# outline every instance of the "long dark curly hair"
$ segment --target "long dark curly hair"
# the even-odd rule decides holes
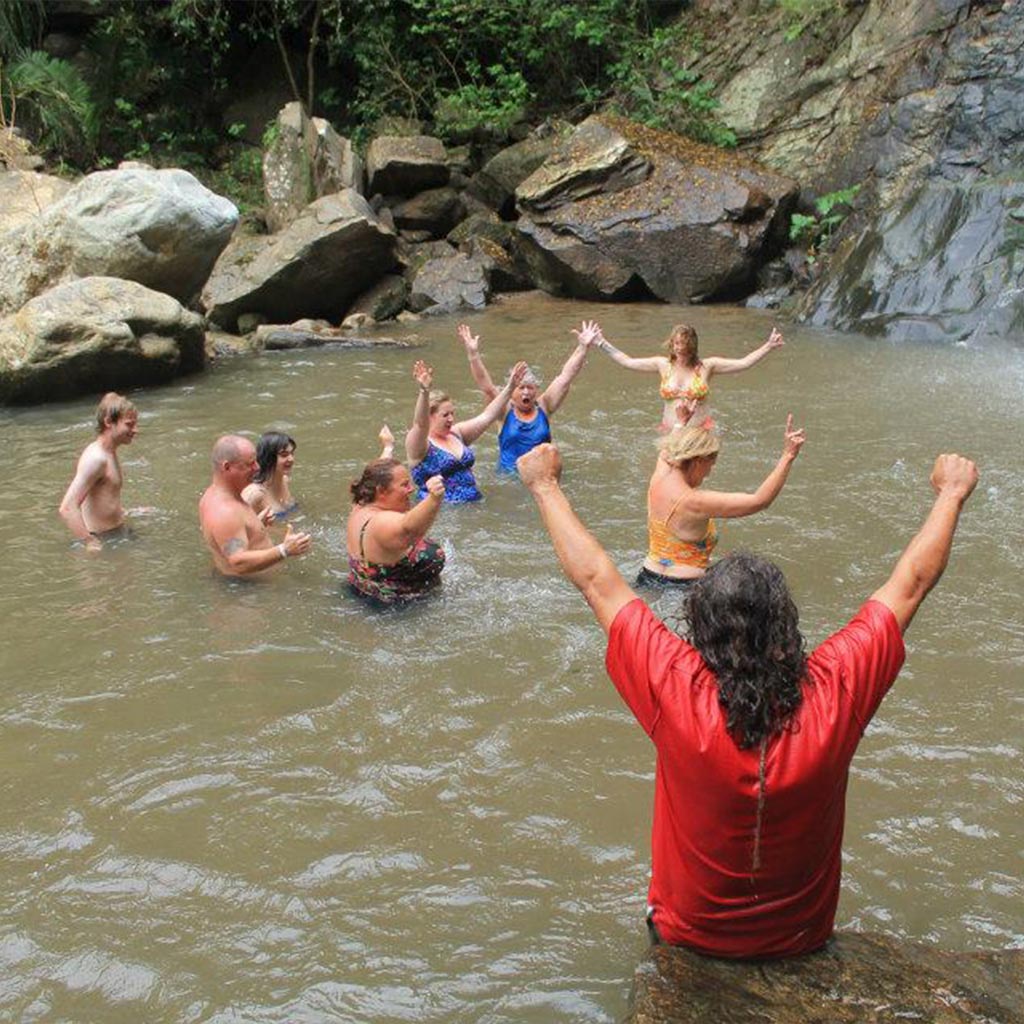
[[[725,713],[727,730],[741,749],[759,746],[784,729],[802,702],[801,686],[806,666],[805,641],[798,627],[798,612],[781,570],[772,563],[748,552],[735,552],[719,561],[690,589],[683,612],[692,643],[717,678],[719,703]]]

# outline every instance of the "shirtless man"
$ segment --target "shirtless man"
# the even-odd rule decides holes
[[[98,551],[103,547],[103,539],[123,534],[126,528],[125,514],[121,501],[123,477],[116,449],[123,445],[130,444],[137,432],[137,412],[133,403],[120,394],[110,392],[102,397],[96,412],[98,438],[86,447],[79,459],[75,475],[59,506],[59,513],[75,537],[83,542],[87,550]]]
[[[218,571],[224,575],[235,577],[259,574],[291,556],[304,554],[310,549],[311,537],[306,533],[296,533],[289,524],[283,541],[274,546],[267,531],[268,517],[259,517],[241,497],[242,491],[253,479],[258,467],[254,444],[241,436],[228,435],[217,439],[212,452],[212,480],[199,502],[200,526]]]

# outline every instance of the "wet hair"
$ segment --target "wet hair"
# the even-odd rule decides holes
[[[129,399],[115,392],[109,392],[102,397],[96,411],[97,433],[102,433],[109,423],[113,425],[129,415],[137,415],[136,407]]]
[[[681,339],[686,344],[682,358],[685,366],[694,366],[699,362],[698,353],[698,338],[696,330],[688,324],[677,324],[673,328],[665,343],[665,348],[669,358],[670,362],[674,363],[678,357],[674,351],[674,344]]]
[[[440,405],[447,401],[451,401],[450,395],[446,392],[439,390],[431,390],[429,393],[429,410],[430,414],[434,414]]]
[[[256,456],[259,468],[253,482],[264,483],[272,476],[275,469],[279,453],[290,447],[293,451],[298,447],[293,438],[281,432],[269,431],[260,437],[256,447]]]
[[[350,483],[350,488],[353,504],[358,505],[365,505],[370,503],[376,498],[378,490],[385,489],[391,485],[396,467],[403,465],[399,460],[392,458],[381,458],[372,461],[365,466],[360,477]]]
[[[668,462],[678,467],[693,459],[716,455],[720,449],[720,438],[716,431],[702,426],[689,426],[672,430],[657,442],[657,446]]]
[[[781,570],[771,562],[747,552],[735,552],[711,566],[687,594],[684,615],[691,642],[716,677],[719,703],[726,717],[726,727],[741,750],[762,745],[785,728],[802,701],[801,685],[805,674],[806,656],[804,639],[798,628],[798,612]]]

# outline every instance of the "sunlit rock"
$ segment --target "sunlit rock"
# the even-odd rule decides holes
[[[238,222],[238,211],[232,202],[209,191],[186,170],[127,170],[95,172],[80,181],[62,198],[45,209],[39,217],[0,238],[0,312],[15,310],[33,297],[62,282],[90,276],[116,277],[139,283],[189,304],[197,295]]]
[[[202,316],[188,310],[171,297],[134,282],[108,277],[89,277],[60,285],[27,302],[19,311],[0,320],[0,400],[14,404],[66,399],[82,394],[97,393],[165,382],[180,374],[196,371],[204,366],[204,328]]]
[[[258,312],[274,322],[288,322],[307,315],[340,322],[352,301],[380,277],[395,266],[395,235],[382,223],[362,196],[350,189],[319,199],[307,207],[299,218],[277,235],[243,237],[233,241],[216,265],[203,294],[203,302],[211,321],[233,331],[241,313]]]

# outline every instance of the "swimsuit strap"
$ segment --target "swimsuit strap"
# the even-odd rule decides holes
[[[360,529],[359,536],[359,548],[361,560],[365,563],[366,559],[364,547],[364,534],[370,522],[375,516],[371,515],[364,522]]]
[[[686,494],[684,492],[671,507],[668,513],[662,521],[665,525],[667,527],[672,517],[686,498]]]

